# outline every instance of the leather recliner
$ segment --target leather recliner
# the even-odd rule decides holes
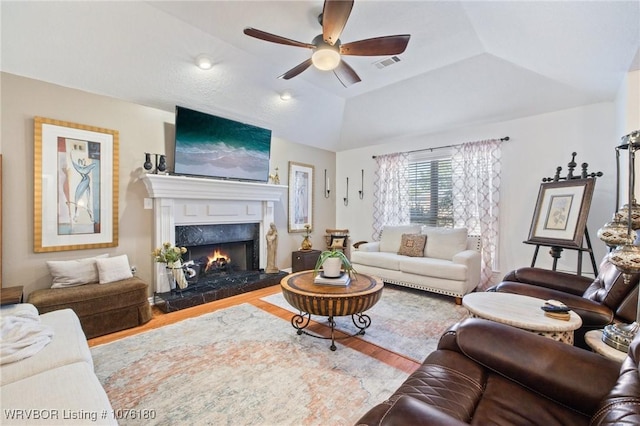
[[[621,273],[605,258],[600,265],[599,274],[595,279],[587,277],[561,272],[532,267],[525,267],[517,269],[506,274],[501,282],[487,290],[512,293],[534,297],[545,300],[553,299],[561,301],[581,317],[583,323],[580,329],[576,330],[574,336],[574,345],[584,348],[588,348],[584,339],[584,334],[589,330],[601,329],[605,326],[614,322],[630,323],[636,320],[639,274],[634,275],[630,283],[626,284]]]
[[[358,421],[356,425],[382,425],[386,426],[417,425],[533,425],[599,425],[640,424],[640,334],[633,340],[626,359],[621,364],[597,354],[510,326],[478,318],[469,318],[453,326],[441,337],[437,349],[429,355],[418,369],[412,373],[388,400],[372,408]]]

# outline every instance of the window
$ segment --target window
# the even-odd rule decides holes
[[[444,227],[453,227],[452,167],[451,152],[447,150],[439,150],[437,154],[432,152],[422,152],[412,156],[409,161],[409,178],[410,219],[411,223],[417,223],[429,226]]]

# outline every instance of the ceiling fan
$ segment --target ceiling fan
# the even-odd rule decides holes
[[[341,55],[370,56],[396,55],[405,51],[411,35],[383,36],[342,44],[339,38],[345,26],[353,7],[354,0],[325,0],[322,13],[318,18],[322,28],[322,33],[315,37],[311,43],[300,42],[249,27],[244,29],[244,34],[262,40],[285,45],[312,49],[313,53],[311,57],[278,77],[287,80],[297,76],[312,65],[321,70],[332,70],[341,83],[346,87],[361,81],[356,72],[342,59]]]

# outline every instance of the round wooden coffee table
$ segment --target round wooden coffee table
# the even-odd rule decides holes
[[[472,315],[481,318],[487,319],[516,327],[569,344],[573,344],[574,331],[582,325],[582,319],[575,313],[570,310],[570,317],[568,321],[551,318],[546,316],[541,308],[544,304],[545,300],[517,294],[494,292],[478,292],[465,295],[462,301],[463,306],[467,308]]]
[[[381,297],[384,284],[380,279],[363,274],[357,274],[356,279],[352,278],[348,286],[321,285],[315,284],[313,271],[303,271],[285,276],[281,281],[281,287],[284,297],[290,305],[299,310],[300,314],[294,315],[291,321],[292,326],[297,330],[297,334],[304,334],[314,337],[328,339],[332,341],[330,349],[336,351],[334,332],[335,328],[334,316],[351,316],[354,324],[359,331],[352,335],[346,337],[365,334],[365,329],[371,325],[371,318],[363,313],[375,305]],[[309,333],[304,329],[310,324],[311,315],[326,316],[331,327],[331,336],[327,337]]]

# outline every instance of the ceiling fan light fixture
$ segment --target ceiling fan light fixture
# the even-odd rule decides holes
[[[339,65],[341,58],[339,53],[336,49],[327,47],[328,48],[320,48],[316,49],[312,55],[312,62],[316,68],[320,70],[327,71],[335,69]]]
[[[213,66],[213,62],[212,58],[205,54],[201,54],[196,57],[195,62],[198,67],[203,70],[208,70],[212,68]]]

